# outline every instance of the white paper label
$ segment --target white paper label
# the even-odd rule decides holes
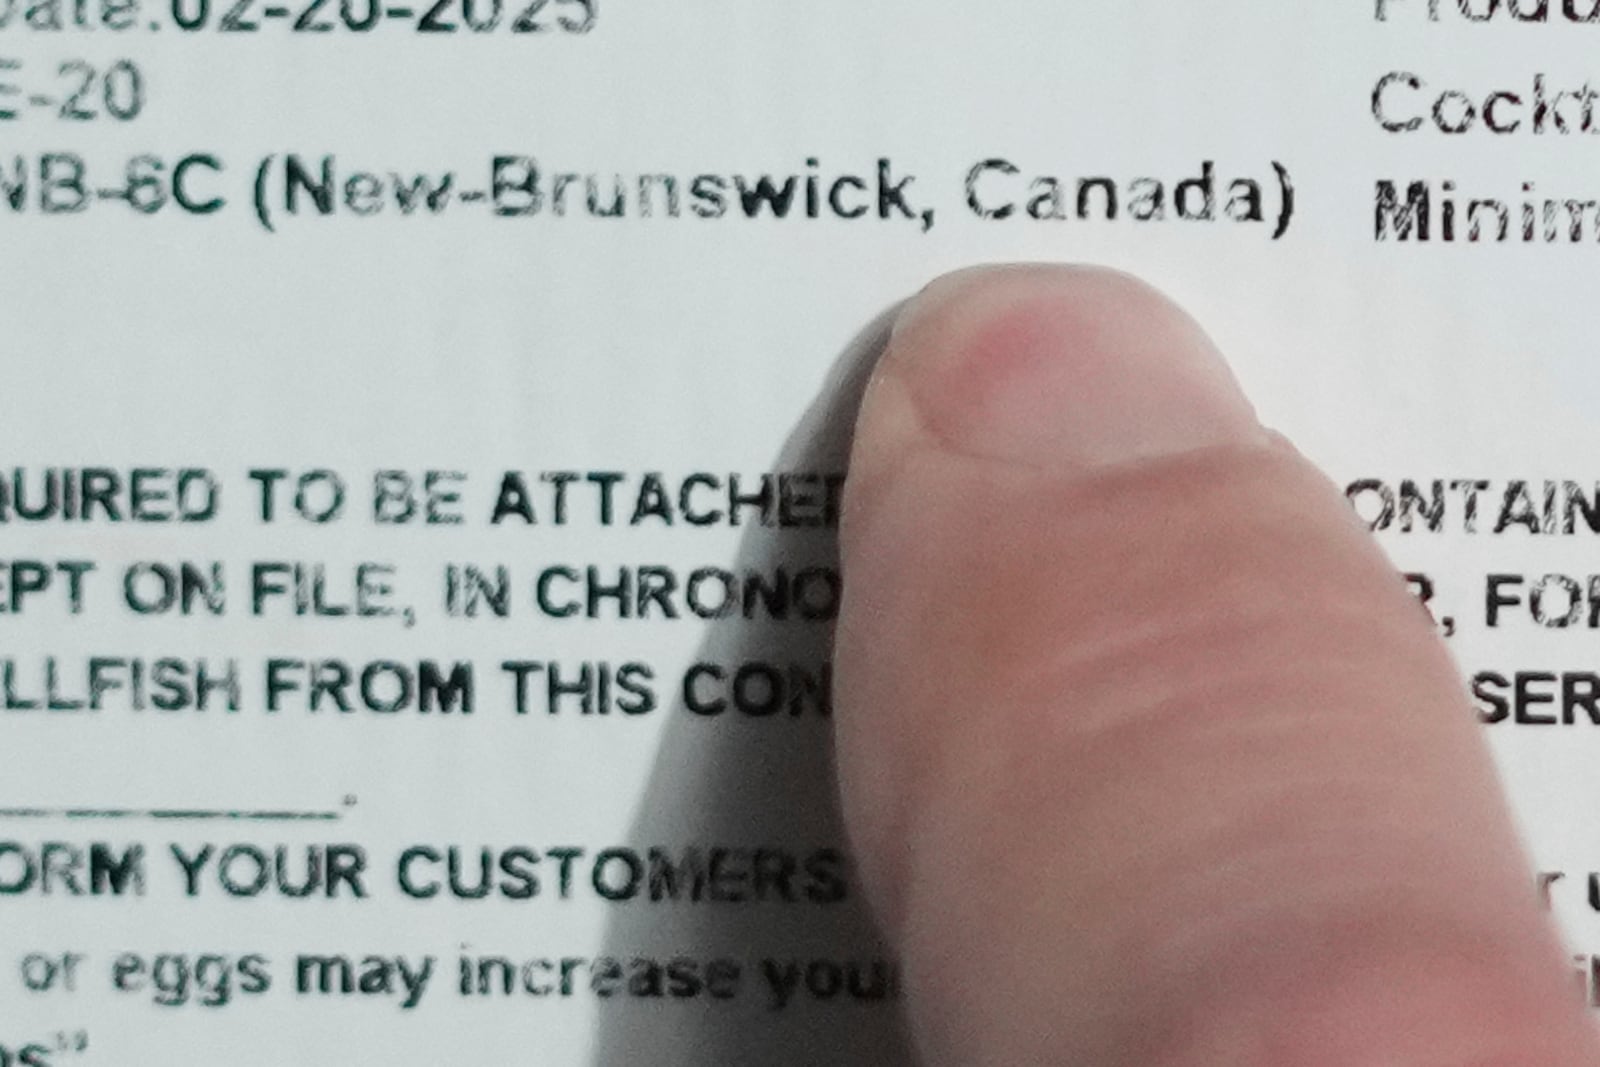
[[[0,0],[0,1067],[160,1065],[897,1063],[905,1059],[896,961],[871,928],[832,792],[828,637],[840,590],[835,532],[853,397],[895,304],[940,271],[989,260],[1097,261],[1148,277],[1207,324],[1262,413],[1339,481],[1450,637],[1574,956],[1575,981],[1600,985],[1600,823],[1587,816],[1600,719],[1600,492],[1591,289],[1600,255],[1599,5],[1589,0],[1457,0],[761,3],[693,0]]]

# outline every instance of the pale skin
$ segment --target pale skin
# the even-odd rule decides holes
[[[839,764],[846,818],[872,901],[903,962],[911,1026],[924,1062],[937,1065],[1067,1064],[1094,1067],[1594,1067],[1600,1044],[1571,979],[1455,668],[1428,619],[1333,485],[1281,437],[1264,429],[1203,330],[1159,293],[1122,274],[1081,268],[1017,267],[965,272],[936,281],[905,309],[863,401],[842,530],[847,592],[837,646]]]

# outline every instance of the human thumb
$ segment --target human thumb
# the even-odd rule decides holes
[[[837,640],[839,762],[846,817],[870,896],[902,958],[915,1038],[930,1064],[1062,1064],[1106,1067],[1554,1067],[1600,1064],[1595,1036],[1570,985],[1456,670],[1426,616],[1335,488],[1283,440],[1263,428],[1204,332],[1162,296],[1124,275],[1090,269],[1029,267],[971,271],[936,282],[904,311],[863,403],[847,491],[842,551],[847,590]]]

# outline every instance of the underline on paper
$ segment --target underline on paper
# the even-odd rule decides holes
[[[59,808],[32,807],[0,808],[0,819],[60,819],[80,821],[103,820],[226,821],[284,822],[325,822],[342,820],[342,813],[334,811],[217,809]]]

